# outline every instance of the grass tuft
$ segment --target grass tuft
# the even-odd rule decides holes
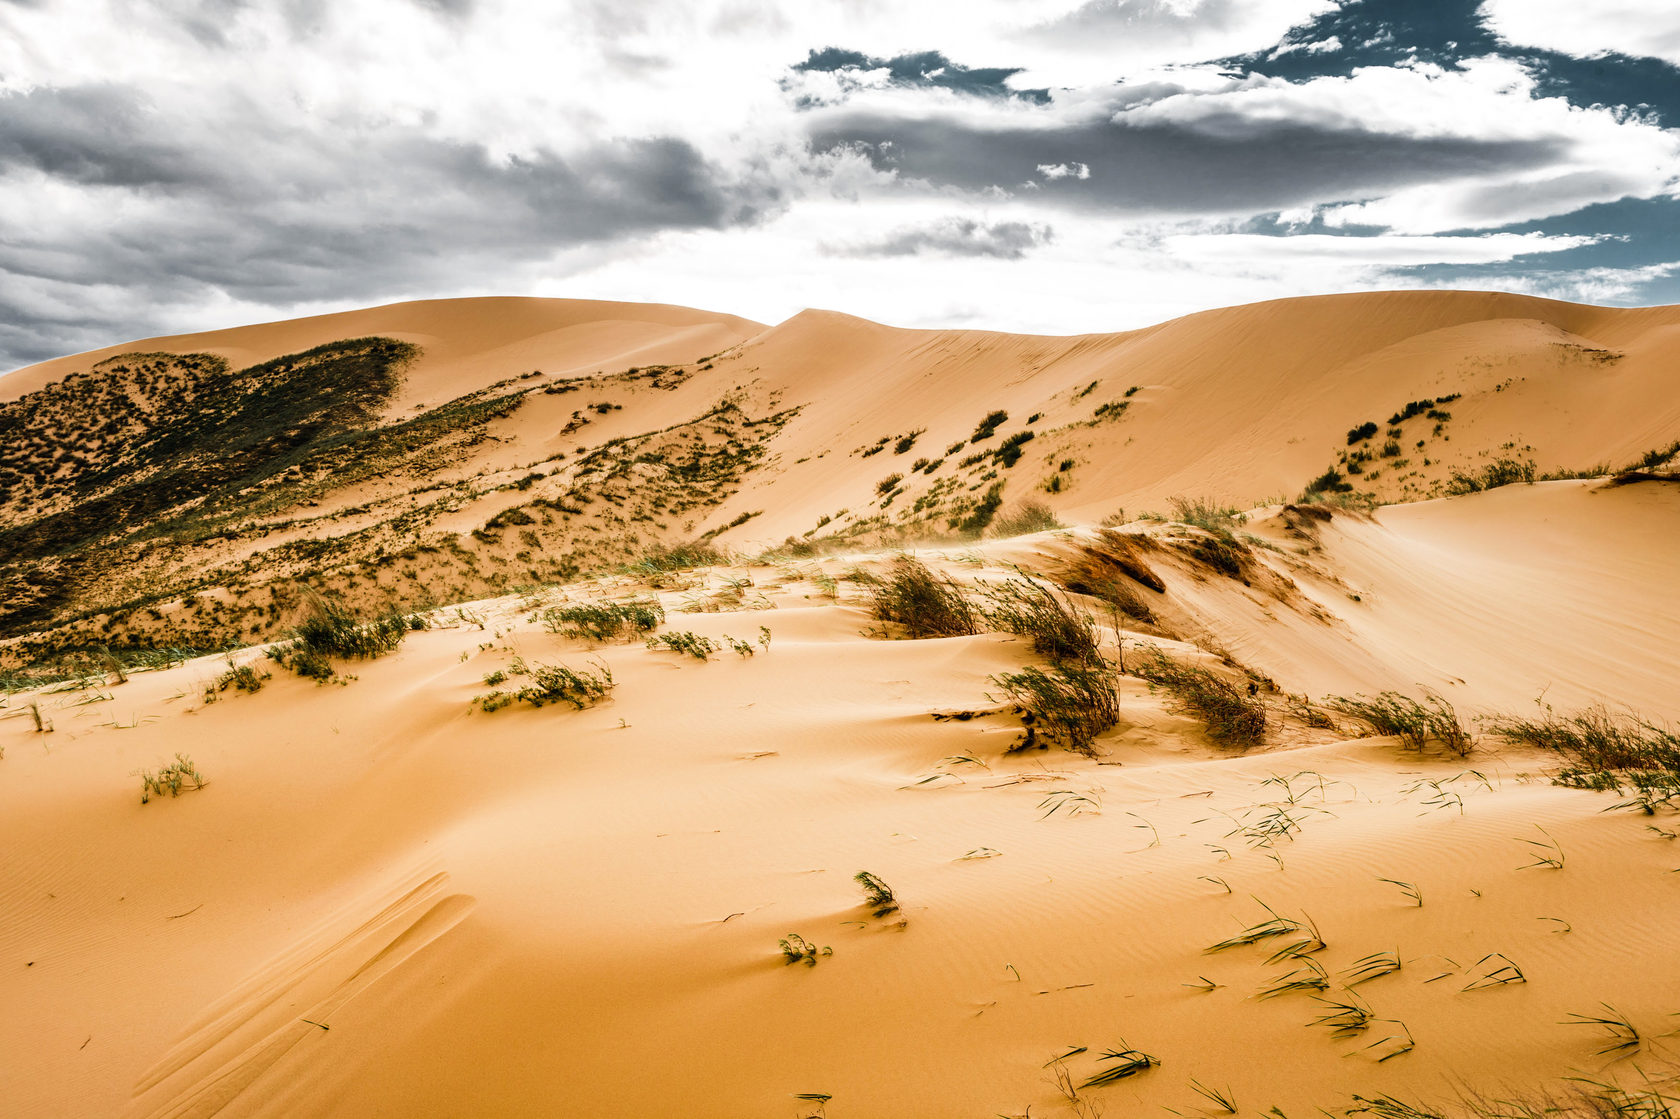
[[[1374,697],[1331,697],[1326,704],[1333,709],[1359,719],[1367,724],[1378,734],[1400,738],[1404,746],[1421,752],[1429,741],[1437,741],[1450,752],[1461,757],[1468,755],[1473,748],[1472,735],[1460,722],[1451,704],[1443,698],[1431,692],[1426,693],[1426,700],[1421,702],[1396,692],[1386,691]]]
[[[167,793],[171,797],[178,797],[183,791],[191,791],[203,788],[207,783],[187,755],[176,753],[174,762],[155,771],[141,771],[138,775],[142,781],[142,804],[148,803],[153,796],[162,796]]]
[[[979,633],[979,614],[951,579],[938,577],[922,562],[909,555],[901,555],[894,558],[886,576],[870,588],[872,614],[878,620],[903,626],[912,639],[972,635]]]
[[[1220,745],[1244,749],[1263,743],[1268,724],[1266,708],[1253,685],[1246,689],[1207,669],[1176,662],[1157,649],[1151,649],[1134,670],[1137,675],[1155,685],[1165,688],[1175,701],[1204,722],[1209,737]]]
[[[655,600],[649,599],[622,603],[589,604],[580,606],[554,607],[542,612],[543,623],[549,631],[564,636],[602,643],[621,637],[627,641],[638,634],[651,632],[665,620],[664,608]]]

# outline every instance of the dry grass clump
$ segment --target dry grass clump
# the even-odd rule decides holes
[[[1500,458],[1489,464],[1479,473],[1453,472],[1446,486],[1448,494],[1459,495],[1485,491],[1511,484],[1520,483],[1533,484],[1536,479],[1536,464],[1530,460]]]
[[[628,573],[646,575],[659,575],[697,567],[720,566],[730,563],[730,555],[710,545],[691,543],[653,550],[625,568]]]
[[[1114,603],[1129,616],[1144,622],[1153,621],[1153,613],[1126,581],[1134,582],[1158,593],[1165,593],[1165,584],[1143,558],[1142,553],[1158,547],[1151,537],[1103,529],[1092,543],[1084,545],[1062,565],[1060,576],[1062,585],[1070,592],[1089,595]]]
[[[539,663],[521,667],[532,682],[512,692],[497,691],[476,697],[473,702],[486,712],[492,712],[520,701],[538,709],[552,703],[566,703],[579,710],[601,702],[616,685],[609,668],[604,662],[596,661],[594,667],[576,670],[564,665],[547,665]]]
[[[1023,501],[996,518],[992,525],[995,534],[1001,538],[1015,537],[1064,527],[1050,506],[1039,501]]]
[[[1680,801],[1680,732],[1651,723],[1631,713],[1614,713],[1600,705],[1563,718],[1548,709],[1541,719],[1498,717],[1488,721],[1489,730],[1508,741],[1533,746],[1562,755],[1572,763],[1554,777],[1554,782],[1573,787],[1632,794],[1617,807],[1636,807],[1651,815],[1659,807]]]
[[[1072,662],[1055,666],[1049,671],[1034,667],[993,677],[993,681],[1006,692],[1017,707],[1023,710],[1027,734],[1015,749],[1025,749],[1039,744],[1038,738],[1088,756],[1094,755],[1094,738],[1118,723],[1119,711],[1116,683],[1118,674],[1109,664]]]
[[[268,657],[304,676],[323,681],[336,674],[331,659],[371,659],[396,649],[410,631],[425,628],[426,622],[418,615],[390,614],[363,625],[347,606],[312,593],[306,597],[312,612],[293,631],[293,640],[269,648]]]
[[[1267,712],[1253,685],[1244,688],[1207,669],[1179,663],[1156,648],[1149,650],[1134,671],[1136,675],[1166,690],[1177,703],[1204,722],[1209,737],[1220,745],[1245,749],[1263,742],[1268,723]]]
[[[177,752],[174,762],[155,771],[141,771],[138,775],[142,781],[142,804],[148,803],[153,796],[161,797],[166,794],[177,798],[182,792],[200,789],[207,783],[189,757]]]
[[[909,555],[899,555],[893,560],[885,577],[870,587],[872,615],[878,620],[904,626],[910,638],[920,638],[975,635],[979,632],[979,615],[953,580],[936,576],[925,564]]]
[[[1430,740],[1437,741],[1448,751],[1462,757],[1471,752],[1473,745],[1472,735],[1460,722],[1451,704],[1443,698],[1431,692],[1423,703],[1396,692],[1386,691],[1374,697],[1330,697],[1325,703],[1332,709],[1359,719],[1367,724],[1378,734],[1399,737],[1405,746],[1421,752]]]
[[[544,627],[555,634],[602,643],[619,638],[627,640],[657,628],[665,619],[664,609],[656,600],[647,599],[623,603],[588,604],[580,606],[552,607],[542,613]]]
[[[1103,663],[1097,627],[1089,615],[1043,586],[1026,579],[1016,579],[986,590],[991,605],[984,613],[993,625],[1009,632],[1029,638],[1035,651],[1057,662],[1099,665]]]

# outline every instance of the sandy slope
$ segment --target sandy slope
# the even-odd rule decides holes
[[[1011,754],[1021,722],[995,708],[992,676],[1037,661],[1023,641],[999,634],[910,642],[874,633],[860,584],[822,580],[889,557],[864,552],[700,572],[658,589],[620,575],[449,610],[339,687],[276,671],[261,692],[204,694],[228,665],[217,657],[103,686],[9,695],[0,713],[0,1111],[27,1116],[373,1115],[1010,1116],[1217,1114],[1204,1088],[1234,1098],[1242,1115],[1344,1113],[1356,1095],[1442,1100],[1464,1085],[1493,1096],[1673,1069],[1679,1000],[1680,820],[1603,811],[1610,799],[1548,784],[1549,760],[1484,740],[1466,760],[1284,722],[1264,749],[1233,756],[1135,677],[1121,681],[1121,719],[1093,760],[1062,752]],[[531,368],[560,375],[676,361],[695,367],[678,387],[615,386],[612,409],[566,430],[585,396],[544,395],[496,425],[459,471],[475,488],[440,527],[466,535],[511,503],[560,494],[590,450],[702,414],[722,397],[798,411],[736,494],[670,530],[693,534],[759,512],[720,539],[743,549],[880,515],[891,526],[935,485],[982,493],[990,464],[915,474],[890,501],[876,482],[967,437],[992,408],[1036,436],[1006,478],[1010,501],[1038,495],[1082,528],[922,553],[965,582],[1056,570],[1116,506],[1135,513],[1185,493],[1250,504],[1296,492],[1346,449],[1345,431],[1419,398],[1459,393],[1440,435],[1420,416],[1405,426],[1413,487],[1379,461],[1395,497],[1512,452],[1548,469],[1623,462],[1680,436],[1680,309],[1613,310],[1478,293],[1386,293],[1232,307],[1125,334],[1062,339],[893,328],[815,311],[774,327],[684,309],[521,299],[414,304],[112,348],[6,376],[1,397],[127,348],[214,349],[240,365],[348,335],[391,333],[425,347],[394,409],[445,400]],[[1275,503],[1249,518],[1258,568],[1248,583],[1210,573],[1169,548],[1150,554],[1168,589],[1151,603],[1170,630],[1272,678],[1284,696],[1434,689],[1468,715],[1604,703],[1679,720],[1680,486],[1560,481],[1338,515],[1303,532]],[[534,617],[547,604],[659,593],[673,629],[750,639],[769,626],[769,651],[698,660],[633,644],[594,648],[547,633]],[[1263,994],[1301,963],[1266,960],[1287,939],[1207,953],[1270,911],[1318,927],[1328,990],[1371,1010],[1368,1029],[1338,1039],[1305,993]],[[471,700],[516,658],[612,667],[612,700],[592,709],[475,711]],[[181,752],[210,779],[205,789],[141,805],[136,774]],[[1142,1076],[1065,1097],[1057,1068],[1079,1083],[1127,1044],[1160,1060]],[[1568,1022],[1607,1004],[1641,1030],[1638,1053],[1618,1062],[1602,1029]],[[902,913],[872,918],[850,876],[867,868],[898,889]],[[409,483],[380,479],[326,498],[322,514],[391,497]],[[784,964],[776,941],[794,932],[834,951],[812,967]],[[1358,959],[1395,952],[1403,968],[1343,993]],[[700,613],[741,577],[739,608]],[[554,468],[528,490],[495,488],[537,467]],[[1556,842],[1562,869],[1533,865],[1539,843]],[[911,450],[861,451],[919,430]],[[1486,984],[1508,962],[1526,982]]]
[[[706,585],[664,591],[670,628],[747,638],[770,626],[769,651],[702,661],[628,644],[592,650],[531,623],[535,600],[499,600],[421,634],[337,688],[278,673],[261,692],[202,703],[201,690],[225,665],[211,658],[106,689],[41,696],[54,732],[35,735],[15,696],[0,721],[0,1000],[0,1090],[17,1115],[810,1115],[820,1109],[796,1093],[828,1093],[830,1117],[1214,1113],[1192,1082],[1232,1095],[1244,1114],[1345,1109],[1354,1094],[1441,1098],[1466,1083],[1492,1094],[1557,1086],[1563,1076],[1632,1074],[1603,1054],[1604,1033],[1565,1021],[1610,1003],[1650,1038],[1637,1063],[1663,1065],[1680,973],[1668,933],[1680,918],[1675,846],[1599,797],[1546,784],[1543,760],[1485,742],[1468,760],[1400,753],[1392,742],[1290,728],[1266,752],[1226,756],[1137,679],[1123,682],[1122,719],[1097,762],[1058,752],[1006,755],[1020,725],[1007,715],[938,722],[931,713],[987,708],[988,676],[1034,659],[1019,640],[999,635],[916,642],[874,638],[855,585],[831,603],[811,575],[844,572],[856,558],[710,573]],[[1334,519],[1313,552],[1262,554],[1295,581],[1306,603],[1288,606],[1161,559],[1172,606],[1288,689],[1318,693],[1430,682],[1468,709],[1512,709],[1544,688],[1560,707],[1603,696],[1672,717],[1676,596],[1666,544],[1680,537],[1680,494],[1661,484],[1602,490],[1565,482]],[[1361,956],[1397,951],[1404,968],[1356,988],[1375,1021],[1359,1037],[1334,1039],[1307,995],[1259,996],[1296,964],[1264,962],[1279,940],[1208,955],[1206,947],[1266,917],[1265,908],[1314,922],[1329,946],[1315,956],[1336,983]],[[517,655],[540,661],[604,659],[619,683],[611,702],[589,710],[469,710],[483,676]],[[1002,579],[1013,561],[1048,568],[1076,539],[1048,536],[928,555],[963,579]],[[1077,1082],[1127,1043],[1160,1059],[1159,1068],[1067,1103],[1051,1083],[1058,1054]],[[185,750],[211,780],[203,790],[141,806],[133,773]],[[744,612],[677,613],[728,575],[754,581]],[[899,890],[903,914],[871,918],[850,875],[874,870]],[[783,965],[775,941],[794,931],[834,950],[815,967]],[[548,593],[544,601],[626,595],[646,588],[622,578]],[[1055,790],[1087,795],[1101,810],[1045,812]],[[1466,991],[1501,965],[1501,952],[1528,981]],[[1566,854],[1562,870],[1526,866],[1548,835]],[[1299,828],[1268,846],[1258,836],[1282,812]],[[1381,877],[1415,884],[1421,908]]]

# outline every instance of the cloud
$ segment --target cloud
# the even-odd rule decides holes
[[[1488,28],[1508,43],[1544,49],[1576,57],[1594,57],[1615,54],[1662,59],[1680,67],[1680,8],[1660,0],[1597,0],[1589,5],[1570,0],[1483,0],[1479,10]]]
[[[1180,73],[1175,80],[1119,87],[1079,100],[1058,98],[1052,106],[987,113],[945,104],[913,104],[887,95],[811,115],[813,142],[820,148],[846,146],[867,153],[877,171],[894,176],[903,189],[949,189],[996,196],[1040,175],[1043,201],[1068,210],[1142,215],[1199,214],[1232,216],[1319,206],[1338,225],[1376,225],[1417,233],[1499,226],[1624,197],[1648,197],[1671,192],[1680,170],[1680,135],[1614,109],[1580,109],[1560,97],[1538,97],[1534,78],[1522,66],[1496,59],[1473,59],[1456,66],[1375,67],[1303,81]],[[1085,166],[1090,174],[1043,171]]]
[[[953,217],[923,225],[900,228],[877,240],[824,248],[833,255],[855,257],[893,257],[914,256],[926,253],[962,257],[982,257],[1010,260],[1020,259],[1029,251],[1053,241],[1053,230],[1047,225],[1010,221],[988,223],[966,218]]]
[[[317,301],[396,298],[466,285],[496,288],[506,274],[574,246],[643,237],[663,231],[749,225],[781,205],[776,185],[724,170],[682,138],[652,137],[600,142],[570,151],[496,157],[480,145],[433,138],[414,128],[304,134],[264,118],[202,123],[196,135],[122,91],[92,87],[0,95],[0,192],[12,200],[0,222],[0,309],[14,363],[47,357],[108,331],[121,335],[143,325],[122,326],[133,305],[108,315],[110,288],[146,292],[152,305],[217,300],[287,306]],[[82,327],[68,340],[65,325],[80,319]],[[223,144],[223,136],[238,131],[238,144]]]
[[[791,68],[795,75],[828,75],[828,99],[838,99],[850,90],[891,85],[903,88],[941,89],[975,96],[1015,98],[1042,104],[1049,100],[1048,89],[1012,89],[1008,80],[1021,72],[1022,68],[970,68],[953,61],[938,51],[925,51],[888,58],[875,58],[857,51],[830,47],[811,51],[807,59]],[[818,104],[824,95],[807,84],[801,97],[800,105]],[[789,80],[789,89],[800,88],[800,82]]]

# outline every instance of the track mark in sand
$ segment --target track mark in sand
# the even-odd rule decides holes
[[[360,915],[346,914],[265,966],[223,998],[137,1083],[130,1116],[212,1116],[262,1082],[272,1085],[305,1081],[309,1076],[307,1065],[317,1055],[303,1043],[330,1030],[334,1014],[363,992],[409,964],[417,954],[455,928],[475,906],[473,897],[446,892],[448,875],[440,872],[397,888]]]

